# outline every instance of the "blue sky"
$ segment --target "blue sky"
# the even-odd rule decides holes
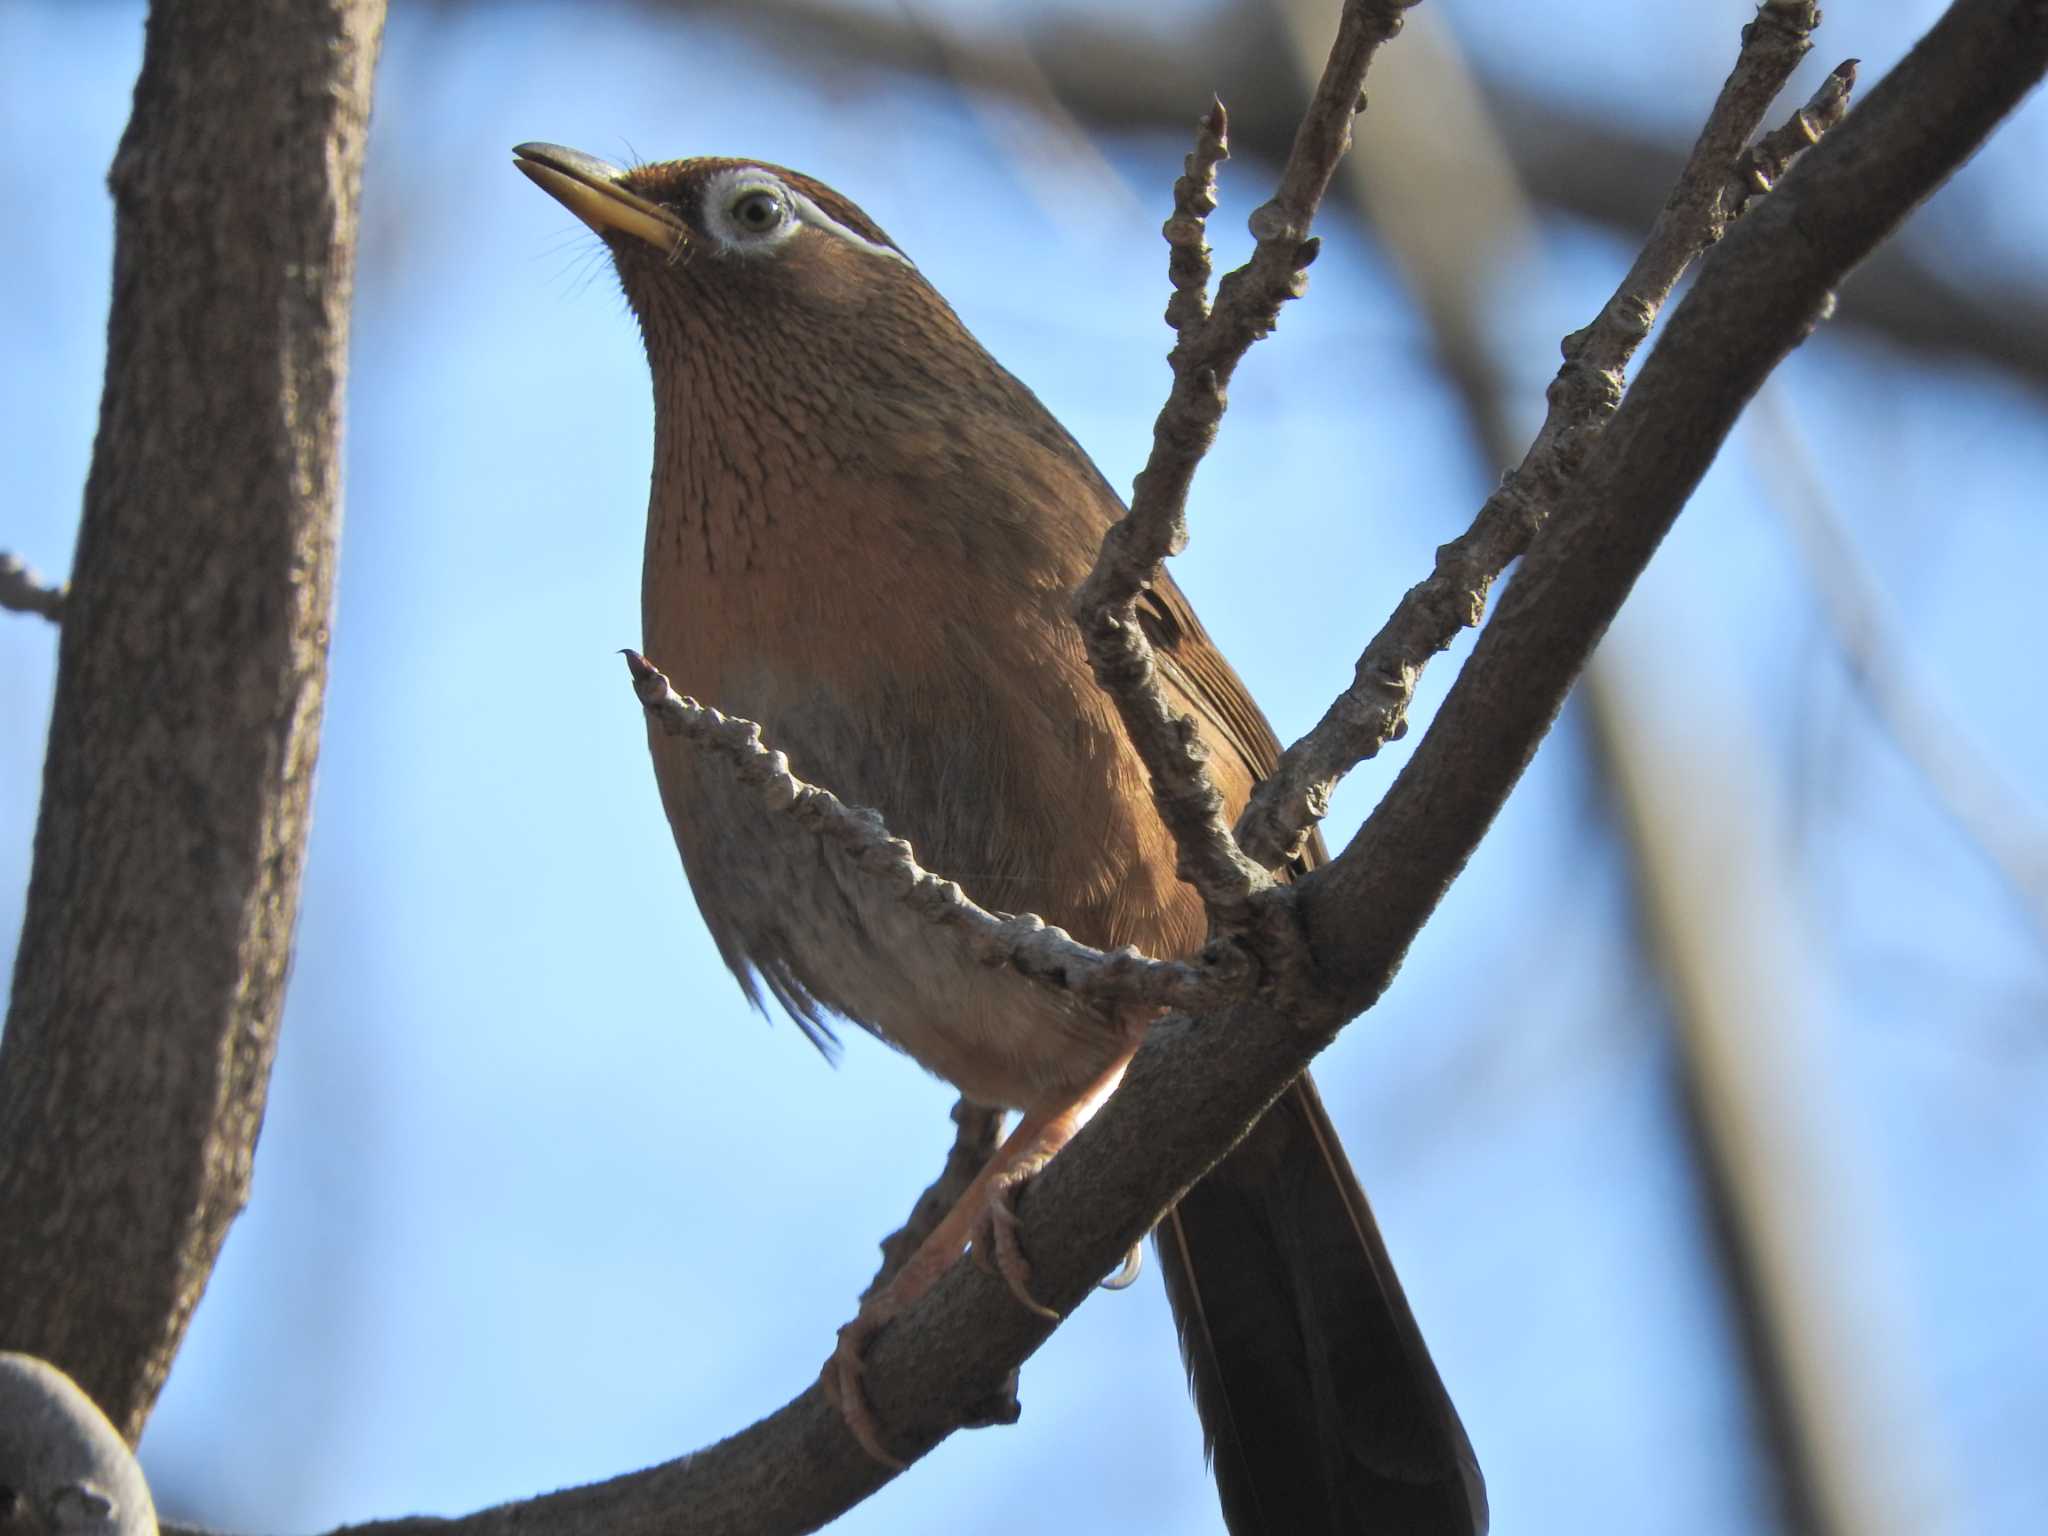
[[[1165,382],[1161,219],[1182,143],[1106,142],[1109,177],[1035,161],[943,87],[798,73],[735,34],[624,6],[402,8],[386,41],[367,184],[348,424],[348,497],[333,671],[297,965],[255,1186],[142,1448],[163,1506],[218,1528],[299,1532],[400,1512],[455,1512],[673,1457],[773,1409],[808,1381],[949,1136],[947,1089],[864,1037],[828,1068],[787,1022],[751,1015],[701,932],[659,811],[617,647],[634,643],[651,423],[639,340],[591,236],[511,169],[510,144],[542,137],[608,156],[739,153],[802,167],[859,200],[1123,486],[1140,463]],[[1681,1136],[1667,1007],[1641,937],[1627,860],[1578,712],[1571,711],[1382,1004],[1317,1069],[1486,1470],[1501,1531],[1767,1531],[1769,1487]],[[1851,691],[1754,437],[1738,432],[1634,604],[1634,648],[1676,697],[1731,697],[1786,824],[1845,1156],[1877,1245],[1840,1263],[1884,1276],[1904,1331],[1880,1340],[1927,1416],[1915,1446],[1951,1531],[2030,1532],[2048,1495],[2048,1292],[2037,1282],[2048,1228],[2048,977],[2040,933]],[[1240,373],[1220,446],[1201,474],[1181,581],[1286,738],[1313,722],[1365,639],[1489,484],[1384,258],[1349,225],[1330,222],[1311,292]],[[1933,688],[2038,826],[2048,756],[2033,589],[2047,552],[2048,421],[2039,395],[1964,366],[1932,367],[1852,335],[1823,333],[1781,371],[1778,404],[1805,440]],[[15,0],[0,9],[0,121],[37,156],[0,170],[15,217],[0,222],[0,545],[63,572],[96,419],[111,232],[103,181],[140,54],[140,7]],[[958,1436],[835,1530],[1220,1531],[1156,1278],[1089,1302],[1026,1369],[1019,1426]],[[1713,4],[1573,26],[1568,7],[1445,6],[1478,61],[1652,125],[1689,131],[1726,66],[1745,7]],[[1913,228],[1930,249],[2041,284],[2043,108],[2035,101]],[[1532,425],[1559,336],[1589,317],[1628,255],[1600,234],[1558,223],[1494,316],[1521,417]],[[0,622],[1,927],[18,925],[56,647],[42,624]],[[1867,16],[1839,7],[1794,91],[1852,52],[1874,79],[1935,11],[1921,0]],[[1232,163],[1215,234],[1228,255],[1265,186],[1261,166]],[[1398,746],[1347,784],[1330,829],[1341,842],[1401,761]],[[1427,678],[1432,709],[1467,643]]]

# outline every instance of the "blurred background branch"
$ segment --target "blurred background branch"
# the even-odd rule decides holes
[[[759,37],[782,59],[831,76],[842,90],[853,67],[958,81],[970,96],[993,95],[1045,116],[1049,127],[1031,141],[1072,145],[1076,125],[1096,135],[1180,133],[1214,92],[1231,107],[1234,153],[1279,162],[1293,133],[1297,80],[1281,8],[1260,0],[1226,0],[1151,31],[1125,20],[1061,10],[1005,21],[994,37],[927,17],[918,6],[873,7],[820,0],[639,0],[651,9],[706,16]],[[1627,242],[1647,227],[1683,160],[1690,126],[1674,102],[1676,134],[1666,140],[1583,106],[1592,92],[1566,99],[1478,72],[1443,103],[1453,114],[1481,108],[1499,128],[1497,139],[1516,184],[1541,209],[1602,225]],[[1938,244],[1910,233],[1876,252],[1844,295],[1838,320],[1916,352],[1975,360],[2007,370],[2036,389],[2048,388],[2048,291],[1984,281],[1948,267]],[[1490,207],[1489,194],[1507,191],[1487,164],[1467,162],[1438,191],[1456,186],[1459,195],[1443,198],[1447,248],[1465,209]],[[1487,248],[1474,244],[1463,260],[1476,260]]]

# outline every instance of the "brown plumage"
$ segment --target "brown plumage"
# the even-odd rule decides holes
[[[556,146],[524,145],[519,166],[605,237],[644,335],[655,385],[656,442],[643,583],[644,649],[682,691],[759,722],[799,773],[881,813],[930,866],[993,909],[1036,912],[1092,944],[1184,956],[1201,944],[1205,919],[1150,801],[1145,774],[1090,673],[1066,605],[1122,504],[1089,459],[1033,395],[985,352],[916,269],[861,210],[810,177],[748,161],[700,159],[618,170]],[[1360,1192],[1307,1078],[1162,1225],[1159,1250],[1232,1533],[1469,1532],[1485,1528],[1484,1487]],[[1055,1148],[1121,1071],[1145,1020],[1109,1019],[963,956],[954,939],[842,874],[815,839],[760,806],[680,741],[650,736],[663,801],[707,927],[750,996],[764,986],[823,1044],[835,1014],[870,1029],[978,1101],[1025,1112],[977,1205]],[[1278,751],[1270,727],[1169,577],[1142,606],[1170,693],[1200,723],[1223,794],[1239,807]],[[951,1263],[982,1211],[963,1210],[850,1329],[827,1376],[862,1443],[885,1456],[857,1385],[860,1340]],[[1005,1271],[1028,1302],[1028,1265],[1006,1254]]]

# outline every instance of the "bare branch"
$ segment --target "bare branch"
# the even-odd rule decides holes
[[[1150,959],[1129,946],[1110,953],[1083,944],[1033,914],[998,916],[977,905],[956,883],[922,869],[908,841],[892,836],[876,810],[845,805],[833,792],[808,784],[789,771],[787,756],[764,745],[760,726],[675,694],[666,676],[635,651],[625,654],[636,694],[661,729],[733,764],[739,781],[757,789],[769,810],[786,813],[841,853],[850,864],[934,924],[955,930],[976,960],[985,965],[1007,965],[1028,978],[1099,1004],[1132,1003],[1183,1009],[1217,1006],[1242,991],[1249,978],[1248,963],[1234,945],[1210,945],[1195,963]]]
[[[1762,379],[1818,323],[1831,289],[1974,149],[2048,65],[2048,15],[2024,0],[1960,0],[1876,91],[1747,214],[1712,254],[1617,413],[1595,439],[1564,507],[1531,545],[1524,566],[1420,746],[1351,846],[1298,887],[1312,943],[1352,1007],[1369,1002],[1515,782],[1599,636]]]
[[[1164,318],[1177,332],[1177,350],[1194,347],[1210,314],[1208,287],[1212,273],[1210,248],[1206,242],[1206,220],[1217,206],[1216,166],[1228,156],[1227,114],[1221,100],[1214,100],[1201,122],[1194,150],[1186,157],[1184,173],[1174,184],[1174,213],[1162,229],[1170,248],[1169,278],[1174,290]]]
[[[1860,61],[1852,58],[1837,65],[1811,97],[1785,124],[1761,137],[1742,154],[1721,197],[1729,218],[1739,217],[1753,197],[1766,193],[1796,158],[1817,143],[1826,131],[1839,123],[1847,113]]]
[[[1787,1332],[1765,1322],[1784,1315],[1780,1277],[1755,1265],[1770,1215],[1825,1145],[1825,1093],[1797,1079],[1803,989],[1813,981],[1783,885],[1760,873],[1766,897],[1720,913],[1714,895],[1698,897],[1709,916],[1680,911],[1685,896],[1712,885],[1746,837],[1766,848],[1770,798],[1737,786],[1755,741],[1723,707],[1716,718],[1712,677],[1671,690],[1668,653],[1686,644],[1665,633],[1664,618],[1643,612],[1639,593],[1632,625],[1626,606],[1584,675],[1579,696],[1603,777],[1626,803],[1632,786],[1669,801],[1659,812],[1627,818],[1642,891],[1675,899],[1644,902],[1642,940],[1664,958],[1695,958],[1694,976],[1737,977],[1733,985],[1685,986],[1685,966],[1668,975],[1686,1103],[1735,1106],[1748,1117],[1731,1141],[1719,1117],[1687,1114],[1690,1147],[1718,1215],[1705,1229],[1705,1249],[1728,1293],[1759,1418],[1766,1479],[1799,1528],[1820,1528],[1819,1509],[1854,1507],[1873,1490],[1901,1491],[1895,1478],[1912,1459],[1896,1452],[1879,1460],[1827,1453],[1878,1404],[1898,1401],[1885,1373],[1846,1356],[1818,1368],[1809,1339],[1823,1352],[1845,1332],[1827,1319],[1804,1319]],[[1466,251],[1499,252],[1527,244],[1535,233],[1499,134],[1478,102],[1454,42],[1439,27],[1405,50],[1392,115],[1428,131],[1367,139],[1346,169],[1364,184],[1361,194],[1429,323],[1486,463],[1513,463],[1523,445],[1500,407],[1492,353],[1500,344],[1478,324],[1483,294]],[[1821,1248],[1834,1233],[1818,1221],[1778,1234],[1777,1251],[1824,1265]],[[1745,1195],[1744,1175],[1759,1170],[1758,1145],[1767,1164],[1784,1152],[1788,1176],[1756,1201]],[[1441,197],[1448,165],[1466,188],[1489,187],[1446,218]],[[1757,1133],[1773,1109],[1796,1104],[1804,1093],[1821,1113]],[[1828,1530],[1881,1529],[1884,1519],[1837,1519]],[[1743,1037],[1739,1071],[1714,1044]],[[1739,942],[1744,921],[1764,944],[1756,953]],[[1704,835],[1688,845],[1679,804]],[[1293,0],[1290,18],[1313,12],[1313,0]]]
[[[1464,534],[1439,548],[1434,573],[1408,591],[1358,661],[1352,682],[1311,730],[1283,753],[1277,770],[1260,785],[1237,824],[1244,853],[1267,869],[1295,858],[1344,774],[1405,733],[1407,710],[1425,665],[1465,628],[1478,625],[1494,580],[1528,545],[1576,473],[1589,444],[1621,397],[1623,372],[1686,268],[1725,228],[1723,197],[1740,150],[1805,52],[1817,11],[1800,0],[1776,0],[1744,32],[1738,58],[1640,254],[1593,322],[1563,341],[1565,362],[1547,392],[1547,416],[1519,466],[1504,477]]]
[[[1175,381],[1155,424],[1152,450],[1136,481],[1129,513],[1109,530],[1094,569],[1075,594],[1073,606],[1097,680],[1111,697],[1152,780],[1155,801],[1176,844],[1178,874],[1199,891],[1213,920],[1226,929],[1248,925],[1250,899],[1271,883],[1267,874],[1239,851],[1223,819],[1223,801],[1205,769],[1205,751],[1193,723],[1175,711],[1157,682],[1151,648],[1136,620],[1136,600],[1157,577],[1163,559],[1185,546],[1187,492],[1226,407],[1228,381],[1253,342],[1272,331],[1282,303],[1301,294],[1318,246],[1309,229],[1362,106],[1365,73],[1378,47],[1398,31],[1404,6],[1399,0],[1347,0],[1325,71],[1304,114],[1276,192],[1248,221],[1257,243],[1252,259],[1221,281],[1214,310],[1199,323],[1184,301],[1190,249],[1174,233],[1186,213],[1179,202],[1168,228],[1178,310],[1168,309],[1180,339],[1169,358]],[[1221,154],[1221,121],[1207,117],[1188,174],[1211,170]]]
[[[38,574],[12,553],[0,552],[0,609],[40,615],[54,622],[60,621],[67,590],[63,584],[45,584]]]

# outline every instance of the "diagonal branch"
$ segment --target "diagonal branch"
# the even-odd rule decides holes
[[[1026,977],[1098,1004],[1133,1002],[1164,1008],[1214,1007],[1242,991],[1248,979],[1246,959],[1234,945],[1210,945],[1194,963],[1150,959],[1129,946],[1110,953],[1085,945],[1033,914],[999,916],[979,906],[955,883],[922,869],[908,841],[892,836],[876,810],[848,806],[831,792],[795,777],[784,754],[763,745],[760,726],[676,694],[665,676],[637,652],[624,651],[637,696],[664,733],[686,739],[704,753],[724,758],[741,782],[759,790],[768,809],[788,814],[844,857],[850,865],[934,924],[956,931],[972,957],[984,965],[1007,965]]]
[[[1152,450],[1135,483],[1129,513],[1109,530],[1094,569],[1075,594],[1073,608],[1097,680],[1112,699],[1151,778],[1155,800],[1177,847],[1179,875],[1199,891],[1213,920],[1227,929],[1248,925],[1250,898],[1270,884],[1269,876],[1238,849],[1224,819],[1222,799],[1206,771],[1204,750],[1193,724],[1175,710],[1158,683],[1151,648],[1136,620],[1136,600],[1158,576],[1163,560],[1186,544],[1185,503],[1196,468],[1212,443],[1227,403],[1227,383],[1251,345],[1272,330],[1282,304],[1305,291],[1305,272],[1318,250],[1309,230],[1364,102],[1363,82],[1374,53],[1401,27],[1402,0],[1347,0],[1328,62],[1296,134],[1276,192],[1248,221],[1257,244],[1251,260],[1221,280],[1214,309],[1203,319],[1189,299],[1190,245],[1177,227],[1200,222],[1196,197],[1177,194],[1176,215],[1167,227],[1176,292],[1169,316],[1180,337],[1169,359],[1175,381],[1155,424]],[[1204,194],[1223,151],[1221,111],[1206,117],[1186,182]]]
[[[1268,869],[1295,857],[1344,774],[1405,733],[1407,710],[1428,660],[1447,647],[1461,629],[1478,625],[1494,580],[1523,550],[1566,492],[1591,442],[1621,397],[1623,372],[1687,267],[1720,237],[1726,224],[1725,196],[1742,147],[1808,48],[1818,11],[1800,0],[1773,0],[1744,32],[1741,50],[1691,154],[1634,264],[1590,325],[1564,339],[1565,362],[1547,392],[1547,416],[1521,463],[1486,500],[1468,531],[1438,549],[1435,571],[1408,591],[1359,659],[1352,682],[1311,730],[1283,753],[1276,771],[1261,784],[1239,820],[1238,835],[1246,854]],[[1797,151],[1782,143],[1773,151],[1783,160]],[[1836,118],[1846,107],[1846,94],[1833,98]]]
[[[1836,284],[1964,160],[2048,67],[2048,12],[2027,0],[1960,0],[1857,110],[1785,176],[1713,252],[1621,406],[1594,443],[1567,502],[1532,544],[1518,576],[1411,760],[1349,848],[1299,887],[1310,939],[1348,1009],[1369,1005],[1424,917],[1465,862],[1554,717],[1584,661],[1762,379],[1821,320]]]

